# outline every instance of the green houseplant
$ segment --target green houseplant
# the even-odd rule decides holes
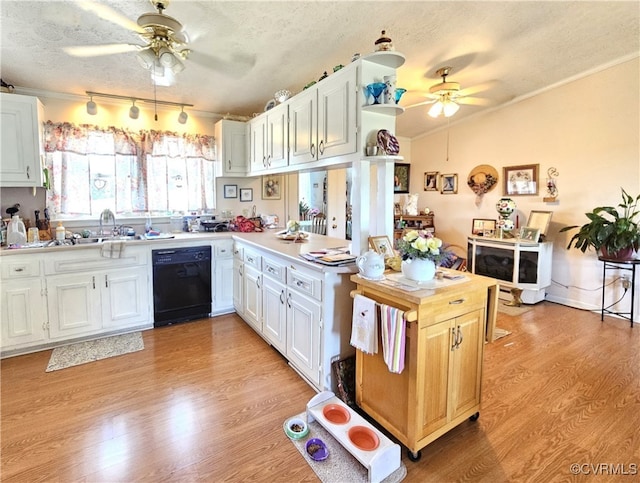
[[[589,246],[600,252],[603,257],[617,260],[630,259],[633,255],[633,251],[640,249],[640,211],[638,207],[640,200],[640,195],[634,198],[621,188],[622,196],[622,202],[615,207],[609,206],[597,207],[585,215],[591,221],[581,226],[575,225],[562,228],[559,232],[565,232],[576,228],[580,229],[572,236],[566,248],[576,247],[585,253]]]

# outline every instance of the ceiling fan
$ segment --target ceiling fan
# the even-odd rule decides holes
[[[195,61],[208,67],[217,68],[232,73],[239,71],[238,66],[234,66],[232,62],[226,62],[208,55],[195,52],[186,47],[190,41],[188,34],[181,23],[176,19],[163,13],[169,5],[171,0],[148,0],[158,12],[143,13],[135,22],[127,18],[103,4],[87,0],[76,0],[77,4],[83,9],[92,13],[103,19],[125,28],[137,34],[145,45],[132,44],[126,43],[67,47],[63,50],[70,55],[78,57],[88,57],[108,55],[130,52],[136,52],[137,59],[144,68],[150,71],[153,81],[158,85],[170,85],[173,81],[174,75],[185,69],[183,61],[189,58],[193,61],[195,54]],[[246,56],[237,60],[242,63],[242,69],[252,67],[255,59]]]
[[[426,96],[429,100],[406,106],[408,108],[431,104],[432,105],[428,112],[430,116],[436,118],[442,115],[445,117],[452,117],[458,110],[460,104],[484,105],[489,104],[484,99],[470,97],[471,92],[466,92],[460,89],[460,84],[456,82],[448,81],[447,77],[453,67],[448,66],[437,69],[436,74],[442,78],[441,82],[430,87],[429,92]]]

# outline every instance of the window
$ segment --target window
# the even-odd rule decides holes
[[[69,123],[55,124],[48,121],[45,125],[45,142],[46,166],[50,174],[51,187],[47,195],[47,204],[52,214],[96,217],[107,207],[118,215],[140,215],[146,212],[161,214],[176,212],[210,211],[215,208],[215,144],[213,136],[195,135],[180,135],[168,132],[142,131],[135,133],[115,128],[103,129],[89,125],[75,126]]]

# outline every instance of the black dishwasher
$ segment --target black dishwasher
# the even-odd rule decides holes
[[[153,282],[154,327],[163,326],[210,316],[212,303],[211,246],[200,246],[171,249],[152,250]]]

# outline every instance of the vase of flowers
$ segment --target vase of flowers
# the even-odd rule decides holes
[[[436,269],[436,265],[448,256],[448,252],[442,248],[442,240],[434,236],[430,231],[422,230],[410,230],[398,241],[397,248],[402,259],[401,270],[405,278],[418,282],[423,282],[434,278]]]

